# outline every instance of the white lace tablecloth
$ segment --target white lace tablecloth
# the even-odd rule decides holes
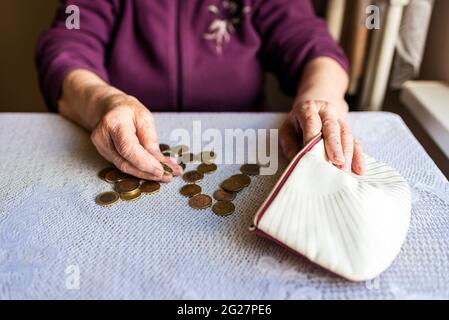
[[[237,209],[233,217],[221,218],[208,211],[196,211],[188,207],[187,201],[177,193],[183,182],[179,179],[163,187],[159,194],[145,197],[134,203],[122,202],[106,209],[95,205],[94,198],[98,193],[110,190],[110,186],[97,178],[97,172],[106,165],[90,142],[88,133],[55,114],[0,114],[0,298],[41,298],[45,299],[60,298],[127,298],[148,299],[159,298],[204,299],[292,299],[449,298],[449,184],[398,116],[387,113],[359,113],[349,115],[353,130],[362,143],[366,152],[396,168],[405,176],[413,190],[413,208],[411,225],[407,240],[394,264],[378,278],[366,283],[352,283],[331,274],[274,244],[247,231],[254,214],[279,176],[262,176],[255,178],[249,187],[235,201]],[[181,127],[191,130],[193,120],[202,120],[202,128],[277,128],[285,115],[278,114],[156,114],[160,141],[168,141],[171,130]],[[238,170],[238,165],[220,165],[217,173],[208,177],[201,184],[206,193],[211,194],[220,182]]]

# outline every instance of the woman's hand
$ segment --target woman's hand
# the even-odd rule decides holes
[[[135,98],[124,94],[118,94],[107,98],[102,101],[105,110],[104,114],[99,122],[92,132],[91,138],[99,153],[107,160],[113,163],[117,168],[126,173],[143,179],[167,182],[171,182],[172,176],[164,174],[161,162],[169,165],[173,170],[173,175],[180,175],[182,172],[181,166],[177,165],[176,161],[162,155],[159,148],[159,143],[156,131],[153,117],[150,111]]]
[[[181,175],[182,169],[175,160],[163,156],[159,148],[159,143],[152,114],[149,110],[136,99],[109,85],[96,75],[86,70],[75,70],[67,75],[63,83],[63,93],[59,105],[59,110],[62,115],[79,124],[92,132],[91,138],[99,153],[123,172],[144,179],[157,181],[168,182],[172,181],[172,175],[165,175],[161,162],[171,167],[174,175]]]
[[[364,160],[361,146],[353,137],[349,126],[346,121],[345,116],[348,108],[345,101],[342,99],[333,103],[328,101],[316,100],[308,100],[296,103],[280,130],[280,143],[285,155],[290,159],[296,155],[300,148],[309,142],[321,132],[322,132],[327,155],[330,161],[338,167],[347,172],[353,172],[360,175],[364,175]]]

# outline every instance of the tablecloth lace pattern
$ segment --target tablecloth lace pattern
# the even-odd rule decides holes
[[[96,173],[107,164],[98,155],[90,142],[88,133],[55,115],[41,114],[0,114],[0,194],[0,298],[86,298],[151,299],[156,298],[207,299],[320,299],[449,298],[449,184],[398,116],[386,113],[358,113],[349,116],[354,132],[370,155],[398,169],[407,179],[413,190],[413,208],[411,226],[405,245],[394,264],[377,279],[364,283],[351,283],[331,274],[272,243],[247,232],[254,214],[280,175],[255,177],[250,185],[236,200],[237,213],[227,218],[220,218],[207,211],[196,211],[187,206],[186,200],[177,193],[183,182],[179,179],[169,185],[164,185],[160,193],[132,203],[122,202],[108,209],[95,205],[94,198],[99,192],[110,190],[110,186],[98,179]],[[283,114],[193,114],[155,114],[160,140],[169,142],[171,130],[181,127],[192,130],[192,120],[201,120],[202,128],[277,128],[283,120]],[[212,194],[222,180],[238,171],[239,165],[219,165],[219,171],[200,183],[206,193]],[[76,286],[71,286],[74,275]]]

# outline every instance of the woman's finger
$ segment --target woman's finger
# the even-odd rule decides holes
[[[143,171],[156,176],[162,176],[164,173],[162,166],[159,161],[140,145],[138,138],[129,125],[120,124],[110,134],[113,143],[116,151],[125,159],[140,171]]]
[[[365,173],[365,162],[362,148],[356,138],[354,141],[354,151],[352,165],[352,169],[356,174],[360,175],[364,175]]]
[[[340,126],[336,118],[331,115],[324,115],[322,118],[323,123],[323,127],[322,131],[327,155],[330,161],[336,165],[344,165],[345,159],[342,147],[340,130]]]
[[[296,118],[299,124],[303,134],[303,144],[305,145],[308,143],[321,132],[322,128],[322,124],[321,120],[316,103],[317,102],[309,101],[303,105],[299,107],[295,112]]]
[[[351,172],[352,168],[352,162],[354,150],[354,139],[351,133],[351,131],[348,124],[343,120],[339,120],[339,122],[341,133],[341,139],[343,152],[345,160],[344,164],[342,167],[343,170],[349,173]]]
[[[280,129],[279,135],[281,147],[283,151],[286,158],[290,160],[298,153],[300,146],[300,142],[299,138],[298,133],[293,124],[288,118],[284,123]]]
[[[117,168],[123,172],[142,179],[153,181],[160,181],[166,183],[170,183],[173,177],[165,175],[158,176],[139,170],[128,161],[119,155],[120,154],[116,151],[111,139],[103,139],[101,142],[97,143],[94,141],[96,147],[101,156],[102,156],[107,160],[114,164]]]
[[[144,115],[139,119],[135,119],[136,133],[138,138],[141,144],[156,160],[169,166],[173,171],[173,175],[177,176],[181,175],[183,171],[176,161],[172,161],[169,157],[164,156],[161,152],[159,146],[159,142],[153,118],[149,112],[145,115]]]

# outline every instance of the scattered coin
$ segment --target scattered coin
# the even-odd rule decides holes
[[[197,168],[198,171],[204,174],[211,173],[215,172],[217,169],[217,165],[212,163],[211,164],[201,163]]]
[[[176,146],[171,148],[171,150],[173,153],[174,154],[180,156],[185,153],[188,153],[189,151],[189,147],[186,145],[178,145]]]
[[[235,193],[229,192],[222,189],[218,189],[220,190],[216,190],[213,195],[214,199],[218,201],[231,201],[235,199],[236,195]]]
[[[215,214],[223,217],[228,216],[234,213],[235,209],[235,205],[232,202],[228,201],[218,201],[213,205],[212,210]]]
[[[170,146],[166,144],[160,144],[159,147],[161,152],[163,153],[171,148],[170,147]]]
[[[186,153],[182,153],[180,157],[182,162],[186,163],[190,163],[195,162],[195,157],[193,153],[188,152]]]
[[[217,156],[215,152],[213,151],[204,151],[199,154],[199,160],[204,163],[209,164],[207,163],[212,163],[216,158]]]
[[[126,193],[120,194],[120,198],[125,201],[131,201],[136,200],[141,197],[142,193],[139,188],[137,191],[130,193]]]
[[[189,199],[189,206],[195,209],[204,209],[210,207],[210,206],[212,203],[212,199],[210,196],[202,194],[198,194],[200,195],[196,195]]]
[[[256,164],[245,164],[241,166],[240,171],[245,174],[251,176],[259,175],[260,173],[260,166]]]
[[[119,193],[121,194],[126,193],[132,193],[138,189],[140,185],[140,181],[138,179],[132,178],[127,178],[120,181],[115,184],[115,190]]]
[[[180,193],[184,196],[188,197],[192,197],[201,193],[202,190],[201,187],[195,184],[189,184],[184,186],[180,189]]]
[[[164,171],[164,174],[173,174],[173,169],[166,164],[165,163],[161,163],[162,166]]]
[[[223,189],[226,191],[234,193],[239,192],[245,187],[239,180],[229,178],[222,182],[221,187]]]
[[[184,171],[186,168],[186,164],[182,162],[178,163]]]
[[[234,179],[238,181],[239,183],[245,187],[249,186],[251,182],[251,181],[250,177],[244,174],[238,174],[231,176],[230,179]]]
[[[200,172],[195,170],[196,171],[189,171],[183,174],[183,180],[187,182],[188,183],[196,183],[200,181],[204,178],[204,174]]]
[[[98,176],[100,178],[103,180],[107,179],[106,178],[106,174],[111,171],[116,169],[113,167],[109,167],[105,168],[99,171]]]
[[[116,183],[120,181],[129,177],[128,175],[124,173],[117,169],[114,169],[106,173],[105,177],[105,181],[106,181],[109,183]]]
[[[118,193],[114,192],[105,192],[97,196],[95,200],[98,205],[104,206],[108,206],[112,205],[118,201],[119,199],[120,198]]]
[[[160,189],[160,183],[153,181],[144,181],[140,186],[140,191],[143,193],[148,194],[152,194],[157,193]]]

